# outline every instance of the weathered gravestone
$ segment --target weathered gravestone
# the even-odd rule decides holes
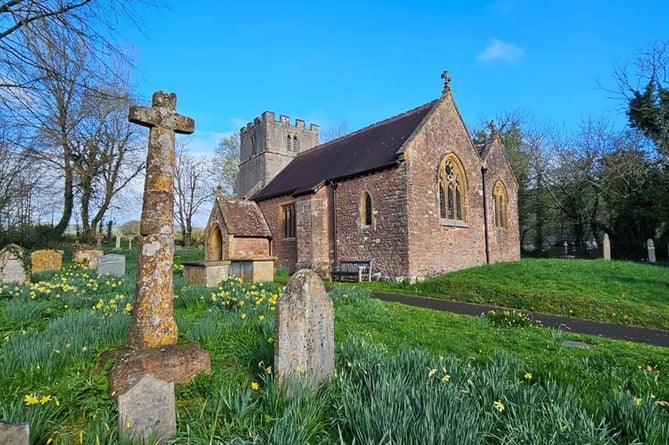
[[[101,232],[97,232],[96,235],[96,249],[101,250],[102,250],[102,244],[103,236]]]
[[[27,423],[15,424],[8,423],[0,420],[0,445],[30,445],[29,436],[29,426]]]
[[[16,244],[10,244],[0,251],[0,283],[16,283],[21,284],[29,282],[31,273],[24,249]]]
[[[116,254],[108,254],[102,256],[98,258],[97,267],[97,272],[99,275],[106,274],[110,274],[116,277],[125,277],[125,265],[126,259],[124,255]]]
[[[287,284],[284,293],[277,303],[276,310],[274,366],[278,384],[286,381],[298,381],[314,388],[331,376],[334,370],[334,313],[333,304],[326,291],[321,279],[314,271],[303,269],[294,274]]]
[[[118,398],[118,412],[121,437],[125,439],[140,438],[144,439],[154,437],[161,444],[176,434],[176,414],[174,390],[174,383],[161,380],[150,374],[145,374],[131,389]]]
[[[31,265],[32,273],[37,273],[55,270],[60,270],[62,266],[62,262],[63,254],[55,250],[48,249],[34,251],[31,255]]]
[[[176,95],[160,91],[153,94],[152,107],[131,106],[129,113],[129,121],[150,128],[146,166],[145,185],[138,247],[135,298],[132,321],[128,331],[128,344],[133,350],[114,365],[110,373],[110,387],[112,395],[119,398],[119,412],[122,398],[131,393],[130,401],[123,399],[124,408],[123,419],[119,413],[119,426],[121,433],[135,425],[142,425],[135,431],[145,440],[154,435],[159,435],[166,440],[174,434],[175,428],[161,429],[160,423],[169,422],[163,416],[158,424],[154,418],[146,419],[147,412],[156,411],[174,411],[174,386],[153,382],[158,374],[166,382],[174,382],[178,378],[187,381],[193,376],[201,372],[209,372],[211,367],[209,354],[190,343],[177,345],[177,327],[173,314],[173,279],[174,233],[172,216],[174,199],[173,190],[173,180],[175,161],[175,132],[190,134],[194,131],[194,121],[190,118],[176,114]],[[140,409],[125,409],[139,399],[147,399]]]
[[[646,245],[647,245],[648,261],[651,263],[656,263],[656,258],[655,247],[653,239],[648,239]]]
[[[73,261],[79,266],[86,269],[97,269],[97,264],[98,258],[105,254],[103,251],[98,249],[93,249],[81,248],[74,251],[73,254]]]
[[[607,260],[611,260],[611,246],[610,239],[608,233],[604,233],[603,242],[603,259]]]
[[[120,250],[121,248],[121,236],[118,232],[116,235],[116,241],[115,248],[116,250]]]

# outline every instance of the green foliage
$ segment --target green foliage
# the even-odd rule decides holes
[[[669,127],[669,89],[660,83],[656,73],[650,73],[650,77],[643,91],[637,90],[632,90],[632,96],[629,100],[627,114],[630,126],[633,128],[637,128],[640,132],[653,141],[658,151],[665,156],[669,156],[669,133],[666,128]]]
[[[425,280],[406,289],[389,283],[375,283],[368,287],[378,290],[427,296],[431,297],[488,304],[518,310],[552,313],[617,323],[641,325],[669,329],[669,281],[665,269],[651,265],[623,261],[546,259],[525,259],[519,262],[502,263],[463,270]]]
[[[492,328],[486,320],[385,303],[370,298],[364,286],[338,287],[331,291],[336,313],[336,374],[316,391],[295,386],[279,388],[273,378],[274,305],[283,289],[271,283],[250,284],[231,279],[212,289],[191,286],[178,276],[175,280],[175,313],[181,338],[198,341],[211,355],[213,373],[196,376],[190,383],[176,385],[178,433],[172,444],[343,443],[488,443],[588,443],[599,444],[666,443],[667,410],[659,403],[669,399],[669,353],[664,349],[562,333],[558,334],[517,321],[523,328],[508,326],[507,319],[517,320],[511,315],[500,317],[505,329]],[[119,280],[85,271],[70,270],[41,276],[40,285],[3,287],[0,308],[4,336],[0,345],[0,417],[14,422],[29,421],[35,443],[125,443],[118,438],[116,404],[109,396],[107,369],[97,368],[99,354],[124,344],[130,316],[124,304],[132,304],[131,296],[117,297],[133,290],[131,277]],[[584,340],[597,346],[591,350],[567,348],[562,342],[568,338]]]

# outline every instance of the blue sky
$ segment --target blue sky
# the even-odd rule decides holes
[[[361,1],[220,1],[167,1],[168,8],[143,11],[142,33],[132,29],[126,33],[136,55],[135,84],[147,105],[154,90],[168,90],[178,94],[178,111],[196,119],[196,133],[190,137],[194,151],[213,150],[221,136],[237,129],[266,110],[320,124],[321,131],[342,124],[351,131],[420,105],[440,96],[443,83],[439,76],[444,69],[450,72],[454,97],[469,128],[508,110],[522,110],[533,120],[573,129],[587,117],[608,118],[618,125],[624,125],[623,103],[605,88],[616,88],[615,66],[629,64],[655,41],[669,40],[669,1],[580,0],[551,1],[509,0],[471,1]]]

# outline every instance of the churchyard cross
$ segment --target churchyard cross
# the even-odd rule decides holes
[[[450,90],[450,83],[452,79],[448,72],[449,71],[443,71],[441,75],[441,77],[444,82],[443,94]]]
[[[132,322],[129,330],[128,341],[130,346],[138,349],[175,344],[177,340],[177,328],[173,313],[173,258],[174,254],[173,231],[173,181],[175,162],[175,133],[189,134],[194,132],[194,119],[176,114],[176,94],[159,91],[154,93],[151,107],[131,106],[129,113],[130,122],[150,128],[146,166],[145,186],[139,237],[135,299]]]

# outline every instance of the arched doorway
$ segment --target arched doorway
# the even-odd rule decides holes
[[[220,261],[223,259],[222,250],[222,235],[220,229],[215,225],[210,231],[208,238],[206,258],[209,261]]]

